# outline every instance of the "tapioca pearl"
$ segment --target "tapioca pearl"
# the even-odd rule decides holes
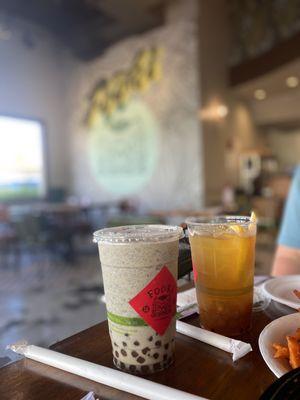
[[[127,333],[125,333],[124,336],[129,337],[129,334]]]
[[[117,343],[115,342],[113,343],[115,347],[118,347]]]
[[[127,352],[123,349],[121,349],[121,353],[125,358],[127,356]]]
[[[124,370],[126,369],[125,363],[121,362],[120,363],[120,368]]]
[[[123,341],[122,343],[123,347],[126,347],[127,345],[127,343]]]
[[[175,338],[172,338],[171,342],[174,343],[175,342]]]
[[[141,372],[145,374],[148,373],[149,373],[150,369],[148,365],[145,365],[141,366]]]
[[[159,357],[159,353],[154,353],[153,356],[153,358],[157,359]]]
[[[156,341],[155,344],[156,347],[161,347],[161,341],[159,340],[160,341]]]
[[[164,354],[163,359],[163,361],[167,361],[168,355],[169,354]]]
[[[152,342],[153,340],[153,336],[150,336],[148,339],[149,342]]]
[[[137,362],[141,364],[143,364],[145,362],[145,358],[144,358],[140,356],[137,358]]]
[[[134,350],[131,352],[132,357],[136,358],[139,354]]]
[[[153,364],[153,368],[155,372],[156,371],[160,370],[162,366],[160,362]]]
[[[139,346],[140,345],[139,341],[134,341],[134,343],[132,343],[136,346]]]
[[[119,354],[118,351],[115,351],[115,355],[118,359],[119,358]]]
[[[164,346],[165,349],[167,350],[169,347],[169,343],[166,343]]]
[[[136,371],[136,366],[134,365],[130,365],[129,367],[129,371],[133,373],[137,372]]]
[[[145,356],[150,350],[150,348],[148,347],[146,347],[142,349],[142,352]]]

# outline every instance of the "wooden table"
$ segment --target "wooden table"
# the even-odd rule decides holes
[[[252,343],[253,351],[233,364],[230,354],[180,334],[176,335],[176,363],[163,372],[152,375],[148,379],[176,388],[211,399],[226,400],[253,400],[258,399],[265,389],[276,379],[263,360],[259,352],[257,340],[260,332],[270,321],[283,315],[293,312],[293,310],[272,302],[265,311],[253,313],[253,329],[241,339]],[[101,399],[120,400],[131,400],[140,398],[39,363],[31,360],[23,359],[0,369],[0,400],[7,400],[75,400],[80,399],[89,391],[94,391]],[[113,368],[110,342],[108,334],[107,322],[103,322],[53,345],[51,348],[57,351]],[[184,321],[198,325],[198,316],[191,316]]]

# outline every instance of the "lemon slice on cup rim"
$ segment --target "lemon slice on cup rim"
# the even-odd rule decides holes
[[[256,223],[257,222],[257,218],[255,212],[253,211],[251,212],[250,221],[252,223]]]
[[[246,233],[249,231],[251,232],[253,228],[252,229],[252,224],[256,224],[257,220],[256,214],[253,210],[251,213],[250,219],[250,223],[248,227],[246,227],[236,224],[234,224],[231,226],[230,227],[233,231],[239,235],[241,235]]]

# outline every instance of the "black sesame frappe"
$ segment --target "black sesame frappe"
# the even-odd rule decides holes
[[[150,374],[166,368],[174,361],[174,340],[175,332],[177,283],[179,240],[182,236],[182,228],[174,226],[154,225],[136,225],[102,229],[94,233],[94,241],[98,243],[105,292],[109,330],[112,346],[114,364],[121,369],[134,374]]]

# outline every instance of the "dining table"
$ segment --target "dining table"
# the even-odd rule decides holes
[[[258,337],[266,325],[276,318],[295,312],[295,310],[273,301],[269,301],[267,305],[253,311],[252,320],[252,328],[239,339],[251,344],[253,351],[233,363],[231,354],[182,334],[176,333],[175,344],[175,362],[166,370],[149,375],[146,379],[212,400],[257,400],[262,394],[276,379],[275,375],[271,372],[261,356],[258,345]],[[61,370],[29,359],[24,358],[0,368],[0,400],[79,400],[92,390],[100,400],[136,400],[142,398]],[[104,366],[114,368],[107,321],[100,323],[52,345],[50,349]],[[194,314],[182,320],[195,326],[199,326],[199,314]]]

